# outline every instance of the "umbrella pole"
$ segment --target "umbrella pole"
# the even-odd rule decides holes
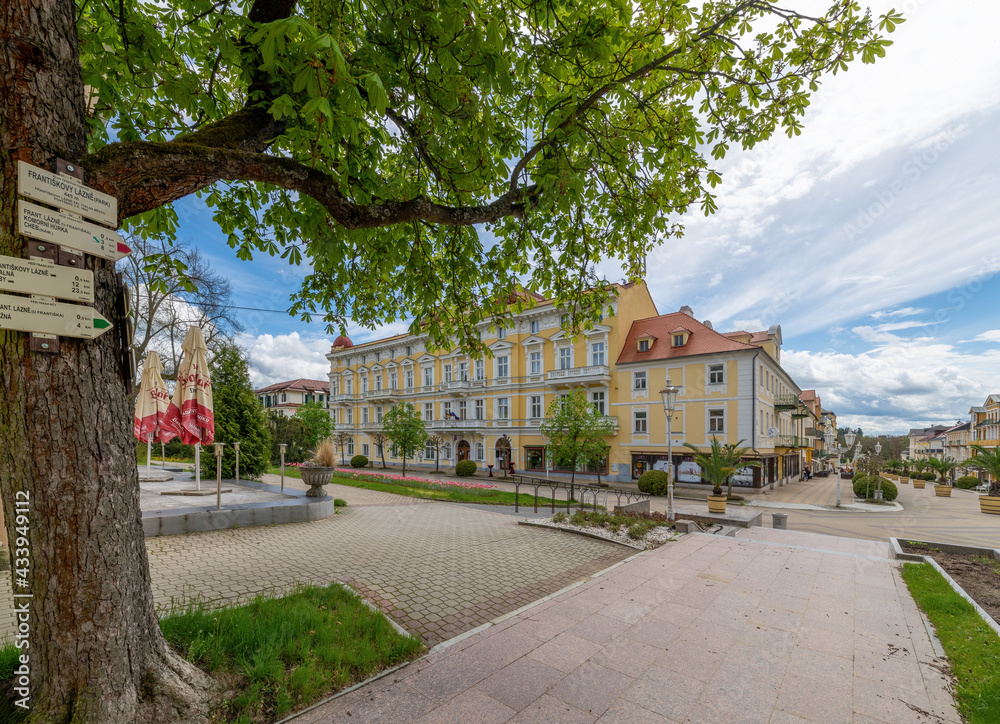
[[[200,491],[200,450],[201,446],[200,443],[195,443],[195,461],[196,483],[196,489]]]
[[[147,478],[151,477],[151,443],[152,433],[147,433]]]

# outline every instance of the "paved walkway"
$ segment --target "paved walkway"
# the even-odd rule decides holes
[[[899,576],[897,563],[881,557],[886,546],[821,536],[759,529],[745,539],[692,535],[643,554],[548,601],[494,625],[371,684],[300,715],[296,723],[343,722],[666,722],[700,724],[960,722],[923,621]]]

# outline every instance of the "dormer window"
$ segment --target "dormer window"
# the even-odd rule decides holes
[[[683,327],[678,327],[671,331],[672,347],[680,347],[685,346],[691,331]]]
[[[638,352],[649,352],[649,345],[650,341],[648,339],[638,340]]]
[[[648,352],[652,347],[656,337],[649,333],[645,332],[636,338],[638,352]]]
[[[685,343],[685,334],[674,334],[673,339],[672,346],[677,347],[683,346]]]

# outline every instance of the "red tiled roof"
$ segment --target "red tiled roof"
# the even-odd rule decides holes
[[[767,341],[769,338],[769,332],[766,330],[761,331],[753,332],[751,338],[751,344],[758,344]]]
[[[690,333],[693,331],[688,328],[683,326],[678,326],[671,330],[670,329],[670,334],[685,332]]]
[[[328,392],[330,385],[329,381],[314,380],[303,378],[291,381],[276,383],[266,387],[256,390],[256,394],[281,390],[295,390]]]
[[[816,392],[813,388],[812,390],[805,390],[800,393],[799,399],[803,401],[812,400],[816,399]]]
[[[732,340],[708,327],[682,312],[676,312],[655,317],[633,321],[617,362],[619,364],[666,359],[722,352],[730,352],[757,349],[753,346]],[[667,337],[679,324],[684,331],[690,332],[687,344],[681,347],[673,347],[668,344],[653,344],[648,352],[637,352],[637,340],[644,333]]]

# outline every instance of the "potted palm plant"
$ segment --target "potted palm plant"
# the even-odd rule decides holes
[[[329,484],[336,469],[336,448],[331,438],[323,439],[314,451],[310,460],[302,465],[300,469],[302,481],[311,486],[305,496],[312,497],[325,497],[323,486]]]
[[[912,468],[916,475],[911,478],[914,489],[923,489],[925,486],[925,482],[922,477],[922,473],[928,466],[926,460],[920,459],[913,462]]]
[[[909,482],[910,461],[905,460],[899,460],[899,480],[901,484],[905,484]]]
[[[995,447],[991,450],[981,445],[974,444],[970,447],[975,451],[973,457],[966,462],[966,466],[975,468],[984,472],[992,479],[986,494],[980,497],[981,512],[988,514],[1000,515],[1000,448]]]
[[[935,484],[935,495],[938,497],[950,497],[952,488],[947,476],[950,471],[957,467],[957,462],[953,460],[949,455],[942,458],[930,457],[926,464],[938,474],[938,480]]]
[[[741,440],[734,444],[725,444],[713,436],[710,446],[710,450],[707,454],[700,451],[693,445],[685,444],[692,452],[695,461],[702,469],[702,477],[713,486],[712,495],[708,496],[709,513],[725,513],[726,503],[732,492],[731,478],[741,467],[760,467],[760,462],[743,460],[749,449],[740,446],[745,441]],[[728,494],[724,495],[721,487],[725,484],[729,485]]]

